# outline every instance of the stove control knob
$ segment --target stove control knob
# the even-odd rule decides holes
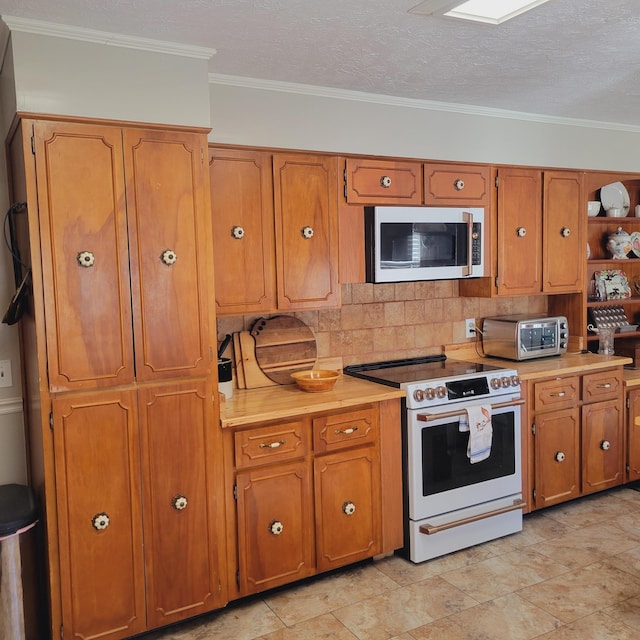
[[[423,391],[427,400],[433,400],[435,397],[435,390],[432,388],[428,388]]]
[[[520,379],[518,375],[516,374],[515,374],[511,376],[510,381],[511,379],[511,384],[512,386],[516,386],[520,385]]]
[[[420,389],[416,389],[413,394],[413,398],[418,402],[424,401],[425,397],[425,396],[424,392]]]
[[[495,390],[499,389],[501,385],[500,380],[499,378],[492,378],[490,382],[490,384],[491,388]]]
[[[437,398],[441,399],[446,397],[446,387],[444,386],[438,386],[436,389],[436,394]]]
[[[506,388],[510,386],[510,378],[506,376],[505,376],[501,378],[501,384],[503,388]]]

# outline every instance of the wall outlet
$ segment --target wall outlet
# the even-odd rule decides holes
[[[467,318],[465,321],[465,338],[474,338],[476,335],[476,327],[475,318]]]
[[[13,383],[12,384],[11,361],[9,360],[0,360],[0,387],[11,387]]]

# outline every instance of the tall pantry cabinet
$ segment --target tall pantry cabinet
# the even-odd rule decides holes
[[[119,639],[225,605],[223,511],[217,488],[222,474],[218,453],[220,438],[216,389],[215,326],[206,132],[200,130],[143,128],[108,123],[22,118],[9,138],[12,198],[28,202],[26,217],[15,221],[22,261],[32,267],[33,298],[21,323],[25,391],[32,480],[44,502],[51,634],[55,637]]]

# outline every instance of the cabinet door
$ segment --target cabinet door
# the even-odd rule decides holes
[[[580,426],[578,408],[574,408],[535,415],[534,455],[535,465],[534,473],[535,483],[535,505],[537,509],[576,497],[580,494]]]
[[[363,204],[406,205],[419,205],[423,203],[422,166],[421,162],[413,162],[356,158],[347,158],[345,166],[345,195],[348,203]]]
[[[425,193],[425,204],[439,206],[489,206],[491,193],[491,168],[486,166],[429,163],[424,165]]]
[[[584,227],[587,222],[584,213],[583,174],[576,172],[544,172],[543,240],[543,291],[547,293],[564,293],[581,291],[583,287],[584,273],[585,239]]]
[[[239,472],[236,477],[237,493],[239,584],[241,596],[254,593],[309,576],[314,573],[313,492],[311,485],[309,462],[304,461],[295,462]]]
[[[628,481],[640,480],[640,389],[636,390],[630,390],[628,393],[628,417],[627,421],[628,435],[627,443],[628,449],[627,458],[628,456]]]
[[[331,569],[375,555],[381,551],[381,517],[379,463],[376,447],[360,447],[319,457],[314,462],[314,472],[316,512],[317,568],[322,571]]]
[[[62,605],[62,617],[66,638],[102,638],[114,640],[138,634],[146,629],[145,598],[138,431],[135,391],[104,391],[89,395],[53,400],[55,466]]]
[[[49,382],[53,391],[87,388],[129,383],[134,377],[127,223],[121,135],[120,129],[105,126],[36,121],[34,127],[35,159],[37,176],[42,258]]]
[[[214,486],[215,456],[212,432],[214,426],[211,384],[202,381],[148,388],[139,391],[142,458],[143,498],[147,598],[147,612],[150,628],[168,624],[221,606],[221,583],[217,558],[219,542],[216,537],[216,495],[221,488]]]
[[[624,478],[624,450],[622,414],[619,401],[615,400],[585,405],[582,410],[582,493],[590,493],[621,484]]]
[[[311,308],[336,307],[340,304],[338,276],[337,158],[300,154],[277,154],[273,157],[278,308],[289,310]]]
[[[131,260],[131,282],[133,296],[136,374],[138,380],[149,380],[180,376],[208,374],[211,364],[209,325],[209,292],[212,276],[211,233],[208,172],[206,162],[206,136],[199,134],[128,129],[124,133],[127,198]]]
[[[540,293],[542,285],[542,180],[540,171],[526,169],[506,168],[499,170],[498,206],[497,227],[498,235],[497,278],[498,294],[503,295],[516,295]]]
[[[216,311],[218,315],[268,312],[276,309],[275,278],[275,250],[271,154],[267,152],[209,148],[209,166],[211,189],[211,209],[213,233]]]

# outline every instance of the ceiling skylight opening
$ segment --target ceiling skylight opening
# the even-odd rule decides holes
[[[432,15],[444,15],[450,17],[498,25],[538,6],[543,4],[549,0],[468,0],[464,2],[457,2],[450,0],[426,0],[409,11],[413,13]]]

